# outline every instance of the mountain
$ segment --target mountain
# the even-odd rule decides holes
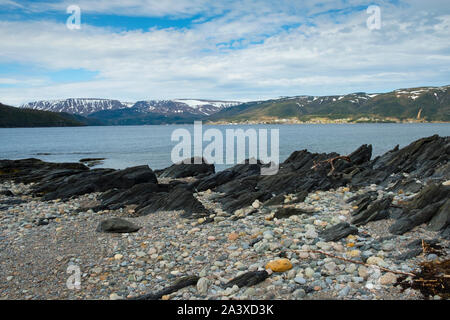
[[[332,122],[390,122],[413,121],[450,121],[450,85],[441,87],[426,87],[395,90],[391,92],[378,94],[356,93],[337,96],[306,96],[286,97],[264,101],[255,101],[246,103],[223,110],[207,118],[209,122],[217,123],[240,122],[305,122],[309,123]]]
[[[139,101],[129,108],[118,109],[114,110],[103,110],[90,114],[88,118],[97,119],[109,125],[128,125],[151,124],[176,124],[191,123],[196,120],[201,120],[213,114],[230,107],[240,104],[240,102],[232,101],[200,100],[186,99],[179,99],[175,100],[151,100]]]
[[[20,107],[24,108],[71,113],[75,116],[82,116],[79,121],[86,124],[125,125],[158,124],[176,124],[191,123],[196,120],[201,120],[213,123],[287,123],[372,122],[416,122],[435,121],[450,122],[450,85],[441,87],[427,87],[400,89],[391,92],[370,94],[361,92],[343,95],[321,96],[305,96],[285,97],[263,101],[255,101],[243,103],[235,101],[225,101],[194,99],[154,100],[145,100],[132,103],[106,99],[72,99],[30,102]]]
[[[240,104],[240,102],[232,101],[205,100],[199,99],[149,100],[139,101],[135,103],[123,102],[116,100],[100,99],[72,98],[63,100],[45,100],[27,103],[20,106],[20,108],[58,112],[64,112],[76,115],[81,115],[93,120],[97,120],[110,125],[127,125],[150,124],[185,123],[189,123],[195,120],[199,120],[218,112],[226,108]]]
[[[63,112],[72,114],[76,114],[86,116],[92,113],[97,112],[103,110],[115,110],[129,107],[133,104],[128,103],[124,103],[117,100],[105,99],[81,98],[68,98],[70,99],[56,100],[44,100],[32,102],[27,103],[20,106],[22,108],[37,110],[49,111],[56,112]]]
[[[159,100],[137,101],[131,108],[144,112],[158,113],[167,115],[180,114],[188,114],[204,116],[208,116],[226,108],[239,104],[241,102],[220,101],[204,100],[199,100],[180,99],[176,100]]]
[[[77,126],[91,125],[98,124],[98,121],[94,121],[78,116],[72,115],[65,113],[58,113],[46,111],[23,109],[0,104],[0,127],[54,127]]]

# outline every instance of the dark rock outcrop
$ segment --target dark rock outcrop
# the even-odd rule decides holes
[[[351,224],[344,222],[340,223],[326,229],[320,233],[318,235],[326,241],[337,241],[352,234],[357,234],[359,229],[355,227],[350,225]]]
[[[191,217],[195,218],[207,216],[208,212],[204,206],[193,196],[192,192],[182,186],[178,186],[166,193],[155,193],[150,201],[140,204],[136,209],[136,214],[141,216],[150,214],[156,212],[161,211],[184,210],[183,217]]]
[[[177,163],[167,168],[158,171],[157,173],[159,178],[178,178],[193,177],[201,175],[203,176],[213,174],[215,173],[215,169],[213,164],[208,164],[205,159],[193,157],[185,160],[180,163]]]
[[[369,204],[368,202],[364,202],[363,206],[359,207],[354,213],[354,217],[352,219],[352,223],[356,225],[361,225],[365,224],[369,222],[389,218],[389,209],[391,205],[392,201],[392,197],[386,197],[382,199],[375,201]]]
[[[450,186],[445,186],[441,184],[431,184],[425,188],[407,204],[402,215],[400,217],[389,229],[390,232],[394,234],[402,234],[424,223],[430,222],[430,229],[437,231],[447,228],[449,222],[448,201],[450,197]]]

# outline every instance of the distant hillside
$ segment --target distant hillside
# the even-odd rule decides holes
[[[73,126],[96,125],[100,124],[99,121],[92,121],[81,116],[71,115],[64,113],[60,113],[27,109],[22,109],[4,105],[0,103],[0,127],[60,127]]]
[[[189,113],[183,113],[175,114],[177,113],[163,114],[149,111],[143,112],[135,108],[131,108],[129,109],[107,110],[96,112],[87,117],[92,120],[97,120],[107,125],[148,125],[171,124],[182,124],[191,123],[196,120],[203,120],[202,116]]]
[[[437,121],[450,122],[450,86],[443,87],[427,87],[396,90],[390,93],[376,94],[357,93],[339,96],[300,96],[261,101],[250,102],[225,109],[209,117],[209,122],[281,122],[285,121],[298,122],[390,122],[413,121]]]
[[[145,100],[134,103],[128,102],[122,102],[118,100],[91,98],[68,98],[70,99],[47,100],[43,100],[26,103],[20,106],[22,108],[46,111],[61,112],[93,118],[97,117],[110,124],[119,124],[123,123],[132,124],[156,124],[169,122],[174,123],[178,123],[178,121],[189,122],[193,119],[197,119],[211,115],[221,110],[241,103],[236,101],[229,101],[194,99],[158,100]]]

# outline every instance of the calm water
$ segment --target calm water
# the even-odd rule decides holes
[[[178,142],[171,142],[171,133],[178,128],[185,128],[192,132],[193,125],[165,125],[163,126],[124,126],[102,127],[38,128],[0,128],[0,159],[17,159],[33,157],[47,161],[60,162],[76,162],[83,158],[107,158],[101,167],[122,168],[136,165],[147,164],[154,169],[164,168],[172,164],[170,158],[171,150]],[[262,129],[279,129],[280,143],[280,161],[284,160],[295,150],[307,149],[314,152],[337,152],[341,154],[347,154],[353,151],[362,144],[373,144],[374,155],[381,154],[391,149],[398,144],[402,147],[419,138],[437,134],[444,136],[450,136],[450,124],[328,124],[324,125],[275,125],[203,126],[203,131],[214,127],[220,130],[241,128],[245,130],[249,128]],[[218,170],[225,169],[226,165],[217,165]],[[209,143],[204,142],[204,147]]]

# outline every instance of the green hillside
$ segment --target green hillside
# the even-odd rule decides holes
[[[342,120],[346,122],[386,122],[409,121],[437,121],[450,122],[450,86],[445,87],[433,88],[428,87],[396,90],[388,93],[378,94],[357,93],[339,96],[324,96],[320,97],[306,96],[290,97],[264,101],[251,102],[229,108],[215,114],[207,119],[211,122],[253,122],[276,121],[282,119],[289,119],[301,122],[307,122],[315,119]]]
[[[27,109],[21,109],[4,105],[0,103],[0,127],[55,127],[78,126],[89,125],[87,124],[94,124],[81,116],[75,116],[64,113],[59,113]]]

